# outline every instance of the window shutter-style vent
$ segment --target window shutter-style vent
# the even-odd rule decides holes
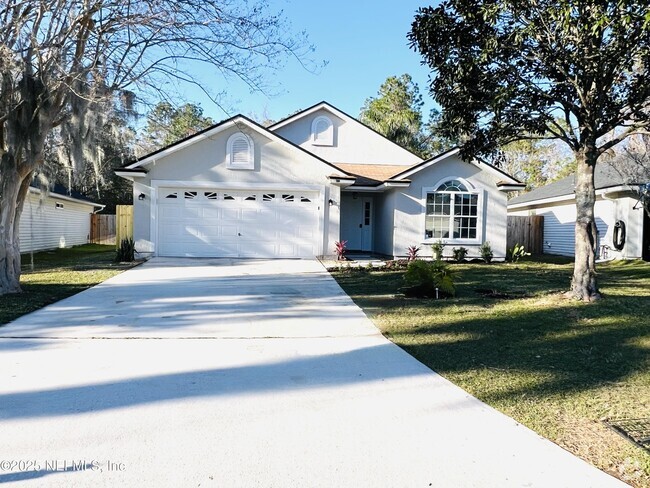
[[[218,195],[217,192],[204,192],[204,196],[209,200],[217,200]]]
[[[197,192],[195,191],[185,191],[184,194],[184,198],[187,199],[193,199],[197,197]]]
[[[250,170],[254,169],[254,156],[253,143],[252,139],[243,133],[239,132],[234,134],[228,139],[227,146],[227,167],[231,169],[245,169]]]
[[[271,201],[275,198],[275,194],[264,194],[262,200],[265,201]]]

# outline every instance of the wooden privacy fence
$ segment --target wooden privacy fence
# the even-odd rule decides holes
[[[526,251],[536,255],[543,254],[543,240],[544,216],[507,216],[507,249],[513,248],[515,244],[523,245]]]
[[[133,205],[116,205],[116,239],[115,244],[119,247],[121,240],[133,237]]]
[[[111,214],[91,214],[90,239],[90,243],[99,244],[111,245],[115,244],[116,230],[116,216]]]

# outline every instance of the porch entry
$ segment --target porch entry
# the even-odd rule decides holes
[[[341,200],[341,240],[347,241],[347,249],[353,251],[372,251],[373,221],[374,218],[373,197],[354,193],[343,193]]]

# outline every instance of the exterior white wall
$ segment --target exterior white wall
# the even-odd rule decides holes
[[[20,247],[21,253],[42,250],[69,247],[88,243],[90,234],[90,216],[96,208],[91,204],[85,204],[57,198],[56,193],[43,196],[30,190],[24,205],[19,227],[20,237]],[[63,204],[63,208],[56,209],[56,202]]]
[[[635,199],[624,194],[610,195],[605,199],[599,195],[595,204],[596,225],[598,230],[600,247],[605,245],[609,247],[608,258],[634,259],[642,257],[643,212],[641,208],[634,210]],[[574,257],[576,209],[574,199],[554,203],[533,205],[518,209],[512,209],[508,211],[508,215],[516,216],[539,215],[544,216],[544,253]],[[613,246],[614,223],[618,220],[622,220],[626,226],[626,241],[622,251],[616,251]]]
[[[468,248],[468,258],[480,257],[479,247],[484,241],[489,241],[496,260],[504,259],[506,254],[507,212],[507,195],[496,188],[497,178],[480,167],[463,161],[457,155],[443,160],[415,174],[410,178],[412,182],[409,188],[392,190],[394,194],[394,236],[391,255],[406,256],[408,246],[416,245],[421,248],[420,256],[432,256],[430,244],[438,239],[425,239],[425,217],[426,195],[423,196],[424,189],[433,187],[443,180],[460,178],[464,180],[480,193],[481,215],[476,243],[463,242],[452,239],[442,239],[447,244],[443,255],[451,257],[452,247],[462,247]]]
[[[393,255],[394,220],[395,212],[395,201],[396,193],[393,192],[377,194],[374,201],[374,243],[376,252],[391,256]]]
[[[148,171],[147,177],[135,179],[134,188],[134,236],[137,251],[142,254],[155,252],[156,210],[152,202],[156,201],[155,187],[169,186],[175,187],[210,184],[217,188],[221,185],[230,185],[244,189],[253,185],[261,186],[268,185],[270,189],[284,185],[306,185],[317,186],[320,192],[321,203],[319,209],[322,213],[322,249],[324,254],[333,254],[334,243],[339,237],[339,205],[328,205],[329,199],[340,203],[340,188],[330,184],[327,176],[335,172],[334,168],[323,163],[302,151],[272,140],[244,126],[241,130],[250,136],[254,143],[254,170],[230,169],[226,167],[226,144],[229,137],[239,129],[233,128],[225,130],[210,138],[201,140],[145,166]],[[146,194],[143,201],[137,197],[142,193]]]
[[[337,163],[404,165],[408,166],[422,162],[420,158],[390,141],[355,120],[343,120],[327,110],[321,109],[274,130],[280,136],[328,161]],[[334,146],[323,146],[313,145],[311,130],[313,120],[320,116],[326,116],[332,121],[334,128]]]

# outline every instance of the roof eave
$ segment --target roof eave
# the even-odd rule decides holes
[[[340,188],[345,188],[354,184],[356,180],[356,177],[343,176],[339,175],[329,175],[328,178],[332,185],[342,187]]]
[[[570,201],[575,199],[575,193],[571,193],[557,196],[521,202],[507,204],[508,209],[514,209],[523,208],[531,206],[540,205],[565,201]],[[618,185],[614,186],[601,188],[596,190],[596,196],[601,196],[608,193],[619,192],[631,192],[632,190],[629,185]]]

